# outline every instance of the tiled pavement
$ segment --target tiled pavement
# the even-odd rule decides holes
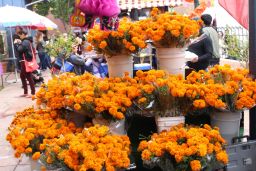
[[[14,83],[14,81],[10,80],[11,79],[15,80],[14,79],[12,75],[8,80],[8,84],[6,81],[4,89],[0,90],[0,171],[29,171],[31,170],[30,163],[29,159],[25,156],[22,156],[20,160],[14,157],[14,152],[12,148],[5,138],[8,132],[8,127],[10,124],[16,112],[19,111],[23,110],[25,108],[33,106],[36,103],[30,99],[32,98],[23,97],[19,97],[23,92],[22,86],[20,80],[17,81],[19,82]],[[46,80],[50,78],[49,70],[42,74]]]
[[[10,145],[5,139],[6,136],[8,132],[8,127],[10,124],[16,111],[20,111],[25,108],[28,107],[32,106],[35,102],[28,98],[18,96],[22,94],[21,82],[19,81],[16,83],[12,83],[6,84],[4,89],[0,91],[0,171],[29,171],[31,170],[30,163],[29,159],[25,156],[24,157],[23,155],[21,159],[18,159],[14,158],[14,154],[13,150]],[[245,135],[248,135],[249,129],[249,124],[248,122],[249,118],[248,111],[246,111],[245,114]],[[44,78],[48,79],[50,78],[50,74],[48,73],[44,73]]]

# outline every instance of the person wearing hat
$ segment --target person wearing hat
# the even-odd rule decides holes
[[[220,57],[219,50],[219,39],[217,31],[211,26],[212,20],[212,19],[211,15],[207,14],[203,14],[201,17],[202,22],[203,20],[204,26],[201,31],[202,31],[202,33],[206,34],[211,39],[213,48],[213,55],[211,60],[210,61],[210,65],[214,65],[219,64]]]

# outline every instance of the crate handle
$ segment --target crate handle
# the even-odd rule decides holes
[[[232,140],[233,145],[234,144],[238,144],[236,143],[242,142],[240,141],[244,138],[246,138],[247,142],[249,141],[250,137],[247,135],[244,136],[234,137]]]

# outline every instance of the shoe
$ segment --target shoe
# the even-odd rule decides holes
[[[27,97],[29,95],[27,94],[22,94],[24,95],[20,95],[20,97]]]

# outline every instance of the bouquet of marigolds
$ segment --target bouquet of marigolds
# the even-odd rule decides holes
[[[249,75],[249,70],[240,68],[235,70],[228,65],[220,66],[221,65],[216,65],[207,72],[206,71],[192,72],[187,78],[187,82],[192,86],[197,87],[197,90],[194,103],[207,107],[209,107],[217,110],[221,110],[234,112],[252,108],[256,103],[256,81],[252,79]]]
[[[78,111],[92,118],[96,117],[97,115],[101,115],[106,117],[110,119],[118,119],[116,120],[124,119],[126,110],[132,106],[132,99],[140,95],[140,91],[136,80],[126,75],[122,78],[117,77],[115,78],[111,78],[99,79],[88,73],[80,76],[75,76],[74,74],[66,73],[59,76],[61,77],[56,77],[51,80],[49,80],[48,84],[42,85],[41,89],[37,92],[36,96],[38,105],[44,105],[49,108],[54,109],[64,109],[68,108],[73,110]]]
[[[133,101],[140,109],[148,112],[152,112],[156,116],[164,117],[177,116],[181,116],[185,114],[189,108],[191,108],[193,102],[190,98],[186,96],[186,91],[187,85],[186,87],[185,81],[181,75],[170,75],[162,70],[151,70],[146,72],[138,71],[136,72],[136,76],[135,78],[138,82],[139,87],[141,90],[141,95],[134,99]]]
[[[124,169],[129,167],[130,163],[129,155],[130,151],[130,142],[128,136],[124,136],[110,135],[108,127],[96,125],[96,126],[85,129],[81,133],[73,134],[73,133],[50,140],[44,141],[41,145],[46,148],[43,149],[41,159],[46,166],[50,166],[54,168],[67,168],[71,169],[75,171],[85,171],[89,170],[100,171],[104,170],[109,171],[114,171],[117,169]]]
[[[143,161],[145,165],[149,165],[153,166],[157,165],[162,168],[163,171],[174,171],[172,170],[181,171],[200,171],[204,169],[214,170],[214,169],[222,167],[228,163],[228,156],[223,146],[225,144],[225,140],[221,136],[219,132],[218,128],[212,128],[208,125],[204,125],[203,127],[186,127],[181,124],[171,128],[170,131],[164,131],[159,134],[152,134],[150,141],[141,141],[138,150],[142,152],[141,156]]]
[[[62,135],[63,136],[66,134],[71,133],[82,132],[82,128],[77,128],[73,122],[68,122],[60,117],[60,112],[53,110],[54,111],[44,110],[37,110],[30,108],[17,113],[9,128],[9,132],[6,138],[10,143],[15,151],[15,157],[20,158],[21,154],[25,154],[32,157],[32,159],[36,160],[40,157],[41,145],[46,139],[53,139],[58,137]]]
[[[114,56],[121,54],[129,54],[138,52],[140,48],[145,48],[146,46],[145,40],[147,38],[145,33],[141,27],[140,26],[139,22],[134,22],[134,23],[130,21],[126,18],[125,18],[120,21],[120,24],[117,30],[109,31],[111,30],[102,30],[97,26],[90,30],[87,38],[88,42],[92,45],[87,47],[87,50],[91,50],[94,49],[97,53],[104,54],[109,57]]]
[[[200,27],[196,20],[191,20],[191,19],[185,16],[174,13],[170,13],[168,12],[161,14],[157,8],[154,8],[151,12],[151,17],[150,21],[146,20],[147,23],[145,23],[147,27],[146,32],[149,38],[149,39],[153,40],[155,45],[161,47],[171,48],[178,47],[184,47],[190,40],[198,35]]]

